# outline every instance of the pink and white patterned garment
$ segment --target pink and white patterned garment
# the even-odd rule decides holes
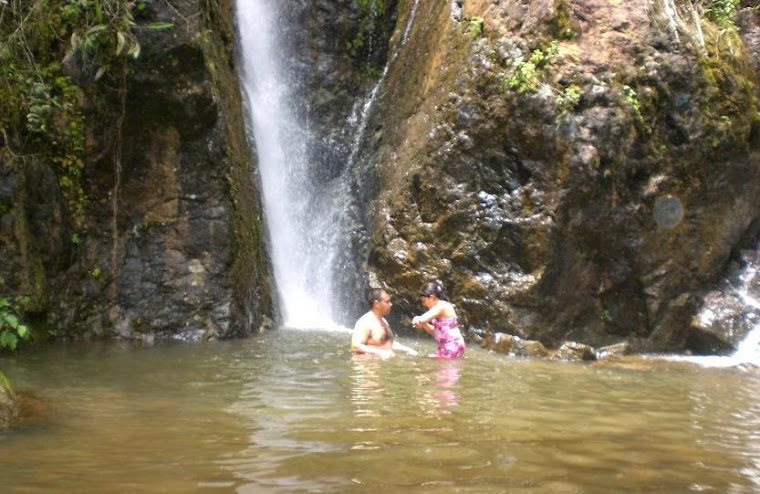
[[[438,345],[437,352],[430,357],[448,358],[452,359],[457,358],[463,355],[465,351],[465,343],[461,333],[458,327],[457,316],[450,316],[448,317],[437,318],[430,320],[434,327],[433,336]]]

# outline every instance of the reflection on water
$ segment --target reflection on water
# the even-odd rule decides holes
[[[381,401],[384,389],[379,376],[380,367],[384,363],[380,360],[369,355],[351,355],[352,367],[350,397],[352,403],[354,407],[354,415],[357,417],[376,417],[380,415],[378,408]]]
[[[451,409],[458,405],[459,397],[457,389],[463,365],[462,360],[450,360],[435,359],[434,369],[431,376],[421,372],[416,378],[421,385],[417,400],[424,413],[434,416],[451,413]]]
[[[4,492],[33,493],[63,492],[218,493],[373,492],[571,493],[703,492],[760,493],[760,377],[733,369],[706,369],[693,364],[642,359],[603,364],[573,364],[509,359],[472,348],[464,359],[452,361],[402,355],[386,361],[351,356],[347,333],[283,330],[247,340],[199,345],[163,345],[141,348],[124,345],[72,345],[4,359],[1,368],[22,389],[33,390],[38,399],[37,416],[0,435],[0,476]],[[429,339],[405,342],[426,355],[435,346]]]

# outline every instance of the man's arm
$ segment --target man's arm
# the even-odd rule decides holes
[[[394,338],[394,341],[392,345],[392,349],[395,350],[400,350],[414,356],[418,355],[418,352],[416,350],[397,342]]]

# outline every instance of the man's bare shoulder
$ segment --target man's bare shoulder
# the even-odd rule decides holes
[[[373,328],[377,324],[375,315],[370,311],[360,317],[355,324],[354,330],[364,330]]]

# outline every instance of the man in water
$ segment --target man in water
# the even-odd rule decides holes
[[[394,356],[393,348],[405,351],[413,355],[418,353],[412,349],[395,342],[395,336],[384,316],[391,312],[392,304],[390,295],[384,289],[376,288],[370,291],[368,298],[370,310],[356,321],[351,342],[351,350],[356,353],[376,355],[384,359]]]

